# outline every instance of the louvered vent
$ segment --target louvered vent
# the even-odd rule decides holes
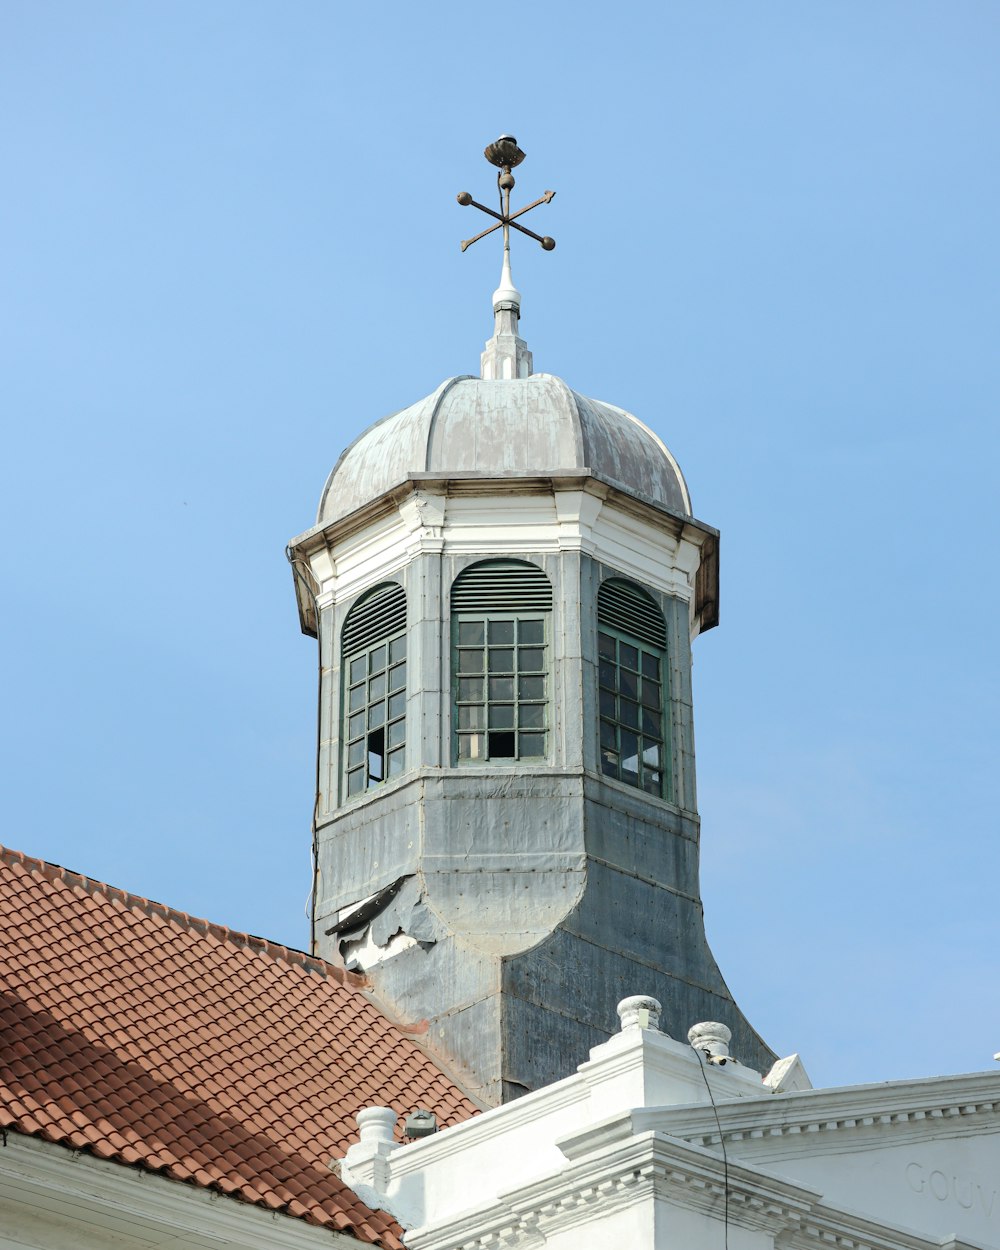
[[[492,561],[467,568],[456,580],[452,587],[451,602],[452,610],[457,613],[490,612],[550,611],[552,606],[552,589],[548,577],[536,566],[516,561]]]
[[[344,656],[369,648],[380,640],[397,634],[406,628],[406,601],[404,589],[396,583],[389,583],[378,587],[355,605],[348,615],[341,635]]]
[[[598,622],[615,629],[649,645],[664,649],[666,645],[666,632],[664,619],[660,610],[653,600],[637,587],[618,581],[606,581],[600,586],[598,594]]]

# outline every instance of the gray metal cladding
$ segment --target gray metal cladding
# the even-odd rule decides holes
[[[350,611],[343,627],[342,638],[343,654],[347,656],[368,648],[380,640],[400,632],[406,628],[406,598],[404,588],[397,583],[384,583],[365,595]]]
[[[598,622],[627,634],[646,644],[662,649],[666,649],[666,625],[660,608],[648,594],[635,585],[616,579],[602,582],[598,594]]]
[[[488,561],[468,567],[456,580],[451,591],[451,610],[456,613],[493,612],[552,611],[552,586],[546,574],[535,565],[519,561]]]

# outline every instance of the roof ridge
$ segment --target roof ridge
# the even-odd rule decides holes
[[[75,871],[0,844],[0,862],[12,866],[20,866],[53,882],[81,888],[89,894],[101,894],[130,908],[174,922],[199,934],[210,935],[222,941],[268,955],[273,959],[294,965],[328,978],[353,989],[366,989],[369,984],[367,977],[346,970],[318,956],[190,914]]]

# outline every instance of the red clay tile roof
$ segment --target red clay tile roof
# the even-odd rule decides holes
[[[123,1163],[137,1165],[350,1234],[367,1243],[399,1250],[401,1230],[385,1213],[368,1210],[327,1166],[358,1137],[352,1116],[367,1105],[387,1105],[401,1113],[427,1106],[445,1127],[476,1114],[476,1108],[419,1047],[383,1016],[359,991],[360,979],[317,958],[190,917],[53,865],[0,848],[0,909],[4,931],[0,953],[0,1125]]]

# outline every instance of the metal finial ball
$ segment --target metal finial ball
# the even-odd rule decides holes
[[[520,150],[514,137],[507,135],[502,135],[495,142],[488,145],[484,150],[484,155],[490,163],[500,168],[511,169],[520,164],[525,158],[525,153]]]
[[[542,248],[547,251],[552,251],[556,245],[555,240],[549,236],[545,236],[541,241]]]
[[[505,190],[509,190],[513,189],[515,182],[514,176],[508,172],[503,172],[498,179],[498,184],[501,189]]]
[[[467,206],[472,203],[472,197],[470,193],[464,191],[457,194],[457,202],[463,206]]]

